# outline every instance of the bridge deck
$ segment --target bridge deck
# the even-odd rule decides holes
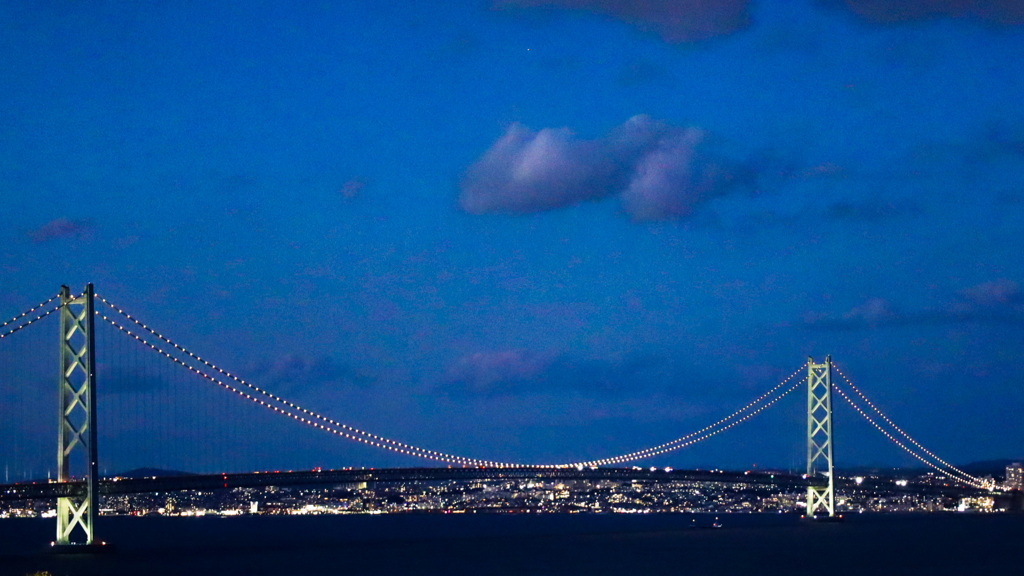
[[[591,480],[631,481],[635,480],[660,482],[683,481],[718,482],[730,484],[772,485],[790,487],[804,487],[808,483],[799,476],[783,474],[689,470],[662,470],[614,468],[557,469],[543,468],[497,468],[454,467],[450,468],[398,468],[205,474],[132,478],[105,478],[100,481],[99,492],[103,495],[173,491],[227,489],[244,487],[395,482],[432,482],[454,480],[491,480],[512,479],[558,481]],[[0,485],[0,500],[46,499],[73,495],[84,488],[84,482],[75,481],[65,483],[43,482]]]
[[[582,469],[453,467],[449,468],[398,468],[206,474],[102,479],[99,485],[99,493],[107,495],[174,491],[227,489],[248,487],[367,483],[422,482],[517,479],[551,481],[581,481],[712,482],[735,485],[770,486],[779,489],[803,489],[810,483],[801,476],[782,473],[693,470],[674,470],[622,468],[586,468]],[[0,485],[0,501],[58,498],[76,494],[84,489],[84,481],[63,483],[45,482]],[[909,492],[960,495],[978,493],[977,489],[958,486],[942,486],[914,484],[906,487]],[[861,489],[881,488],[893,490],[891,481],[873,483],[868,479]],[[852,486],[853,482],[837,479],[837,487]]]

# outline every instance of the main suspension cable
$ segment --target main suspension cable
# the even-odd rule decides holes
[[[47,305],[56,299],[61,295],[59,293],[45,301],[6,321],[2,324],[0,324],[0,330],[26,316]]]
[[[58,304],[57,306],[30,319],[21,324],[10,329],[4,333],[0,334],[0,339],[6,338],[18,332],[57,311],[62,307],[62,304]],[[24,314],[4,324],[6,326],[15,320],[24,317],[25,314]]]
[[[731,414],[701,429],[684,436],[657,446],[622,455],[581,463],[585,466],[593,466],[622,463],[638,460],[647,457],[662,454],[680,449],[715,435],[744,421],[776,402],[791,391],[793,387],[788,389],[775,399],[740,420],[714,432],[709,432],[714,429],[737,417],[768,398],[800,373],[807,365],[806,363],[767,392]],[[699,437],[700,438],[688,442],[691,438]]]
[[[878,430],[898,446],[928,466],[956,480],[978,488],[983,488],[984,484],[978,479],[962,473],[958,474],[951,473],[913,450],[887,431],[868,414],[849,396],[833,381],[833,388],[864,418]]]
[[[976,482],[980,482],[980,479],[976,478],[939,457],[923,446],[898,426],[889,418],[873,403],[867,398],[859,388],[855,386],[849,378],[833,363],[836,371],[845,382],[876,414],[910,443],[941,464],[961,475]]]
[[[664,448],[653,448],[634,453],[611,458],[580,463],[576,466],[595,466],[624,463],[658,455],[678,450],[700,442],[743,423],[776,403],[799,386],[801,382],[797,381],[778,396],[751,412],[731,423],[715,430],[710,429],[738,415],[741,411],[735,413],[710,426],[669,443],[663,444]],[[699,436],[703,431],[709,431]],[[685,438],[690,440],[684,442]],[[642,456],[635,456],[642,453]]]
[[[267,407],[292,416],[303,422],[308,419],[304,416],[293,416],[292,410],[325,423],[330,427],[337,427],[348,432],[341,435],[349,437],[349,433],[360,436],[350,438],[373,445],[384,444],[387,449],[446,462],[480,466],[522,466],[522,464],[499,462],[463,457],[422,448],[373,434],[339,422],[307,409],[248,382],[220,368],[172,341],[100,297],[100,300],[148,332],[196,361],[273,402],[263,404]],[[100,315],[103,319],[155,351],[201,376],[252,400],[251,396],[218,379],[195,368],[148,341],[106,316]],[[288,407],[284,409],[275,408],[274,403]]]
[[[678,450],[710,438],[743,422],[773,405],[797,387],[798,381],[770,401],[766,401],[805,368],[806,363],[770,390],[731,414],[690,434],[662,444],[634,452],[606,458],[561,464],[523,464],[470,458],[422,448],[384,437],[344,424],[305,408],[255,385],[219,367],[171,340],[104,298],[96,295],[99,300],[144,331],[196,362],[254,392],[255,396],[193,366],[110,318],[97,312],[104,320],[149,348],[205,379],[276,412],[289,416],[296,420],[349,439],[407,455],[462,465],[494,467],[527,467],[552,468],[589,467],[630,462]]]
[[[386,440],[378,441],[371,434],[343,425],[338,425],[349,431],[318,423],[287,408],[282,408],[272,402],[268,402],[228,383],[210,374],[192,366],[123,326],[108,317],[100,315],[100,317],[122,332],[135,339],[140,343],[193,373],[234,393],[273,411],[290,417],[298,421],[343,437],[377,447],[404,454],[446,462],[474,466],[499,467],[508,467],[523,466],[520,464],[497,462],[461,457],[430,451],[417,447]]]

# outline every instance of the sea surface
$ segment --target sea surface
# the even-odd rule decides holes
[[[54,555],[48,548],[56,527],[53,519],[0,519],[0,576],[23,576],[46,570],[54,576],[185,575],[354,575],[481,574],[553,575],[583,574],[776,575],[1004,575],[1019,574],[1024,562],[1024,515],[931,513],[911,515],[876,514],[848,517],[838,523],[815,523],[790,515],[711,515],[680,514],[617,515],[613,514],[536,515],[456,514],[424,515],[160,518],[104,517],[97,521],[98,537],[114,544],[111,552],[100,554]]]

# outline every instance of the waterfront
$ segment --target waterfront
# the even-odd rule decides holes
[[[988,574],[1011,573],[1020,561],[1016,545],[1024,535],[1024,515],[935,513],[903,515],[887,514],[853,516],[840,523],[811,523],[789,514],[719,515],[720,528],[711,528],[716,516],[697,514],[560,514],[538,515],[484,514],[205,518],[101,518],[101,537],[117,544],[114,553],[100,555],[56,556],[42,553],[55,528],[52,519],[11,519],[0,521],[0,575],[21,576],[45,569],[55,576],[209,574],[282,575],[297,574],[675,574],[706,575],[741,574],[809,574],[823,571],[833,574]],[[822,562],[808,563],[811,548],[820,550]]]

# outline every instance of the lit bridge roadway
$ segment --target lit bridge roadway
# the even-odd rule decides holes
[[[810,484],[801,476],[784,473],[693,470],[677,470],[621,468],[504,468],[454,467],[450,468],[397,468],[206,474],[106,479],[100,479],[98,490],[103,495],[201,490],[328,484],[423,482],[490,480],[588,481],[709,482],[731,485],[744,485],[777,490],[801,490]],[[61,482],[41,482],[0,485],[0,501],[46,499],[73,496],[85,491],[84,481]],[[856,488],[864,490],[880,490],[960,496],[981,493],[979,489],[931,484],[911,484],[896,487],[890,479],[866,480]],[[836,478],[837,487],[855,487],[853,479]]]

